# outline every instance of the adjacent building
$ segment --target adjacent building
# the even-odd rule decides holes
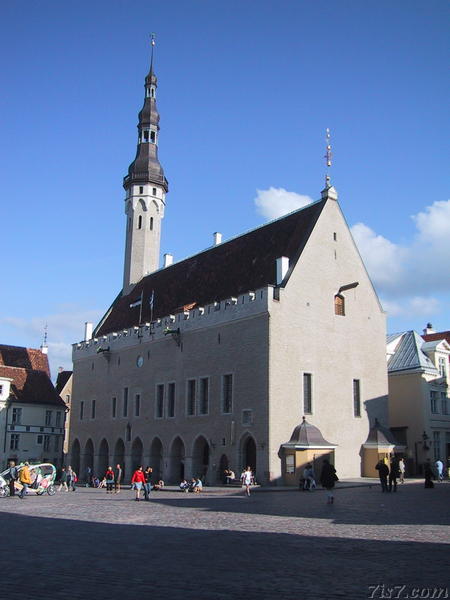
[[[340,477],[360,476],[364,471],[364,444],[375,421],[387,425],[387,377],[385,351],[385,316],[340,208],[336,191],[328,180],[319,200],[286,216],[225,242],[216,232],[211,247],[178,263],[166,254],[163,268],[159,268],[160,237],[169,186],[158,158],[159,116],[156,106],[157,81],[152,66],[146,78],[144,106],[139,114],[137,153],[124,179],[126,240],[123,288],[94,330],[88,323],[84,340],[73,345],[73,391],[71,407],[70,452],[72,465],[81,475],[90,467],[100,476],[109,464],[123,463],[126,478],[138,464],[151,464],[157,477],[173,482],[199,474],[208,483],[220,482],[227,466],[237,471],[250,464],[259,482],[275,484],[291,483],[306,461],[316,462],[316,469],[325,454],[334,461]]]
[[[434,461],[441,458],[445,465],[450,456],[449,367],[450,345],[443,337],[426,341],[415,330],[389,335],[387,339],[387,348],[389,383],[389,424],[396,438],[405,448],[409,473],[420,473],[427,459]]]
[[[50,462],[58,466],[61,465],[64,437],[65,405],[51,382],[47,355],[45,351],[14,346],[0,345],[0,436],[1,440],[0,459],[0,467],[5,468],[9,460],[36,462]]]

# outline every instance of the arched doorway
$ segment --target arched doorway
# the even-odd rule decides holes
[[[107,469],[109,465],[109,446],[107,440],[103,439],[100,444],[99,448],[98,457],[98,472],[95,474],[99,477],[100,481],[104,476]]]
[[[164,479],[163,472],[163,447],[161,442],[159,438],[154,438],[151,445],[150,452],[150,465],[153,470],[153,480],[157,481],[160,479]]]
[[[75,439],[72,445],[71,458],[71,465],[74,471],[78,474],[80,469],[80,444],[78,440],[79,439]]]
[[[146,467],[142,464],[143,454],[143,446],[142,442],[140,438],[136,438],[132,444],[131,453],[131,458],[132,470],[133,472],[140,466]]]
[[[113,468],[115,468],[117,464],[120,464],[122,469],[122,481],[125,477],[125,446],[123,440],[119,438],[116,443],[114,451],[114,461]]]
[[[94,453],[94,448],[93,443],[90,438],[86,443],[84,452],[83,469],[83,473],[77,472],[79,480],[83,480],[84,482],[89,483],[90,478],[88,474],[88,470],[90,469],[90,477],[93,473]]]
[[[228,457],[224,454],[223,454],[220,459],[219,464],[219,470],[217,478],[219,482],[223,484],[227,483],[227,480],[225,474],[225,470],[229,469],[229,464]]]
[[[252,436],[248,435],[243,441],[242,450],[242,469],[244,469],[248,466],[250,466],[252,471],[255,476],[256,472],[257,464],[257,459],[256,444]]]
[[[192,475],[195,477],[200,477],[204,483],[208,476],[209,461],[210,451],[209,445],[207,441],[203,436],[199,436],[194,443],[192,455]]]
[[[170,456],[169,476],[170,482],[174,483],[178,483],[184,479],[185,475],[184,463],[185,453],[185,447],[183,442],[179,436],[173,442],[171,447]]]

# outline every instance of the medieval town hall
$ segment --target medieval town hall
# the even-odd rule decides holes
[[[126,480],[137,465],[152,465],[157,477],[176,484],[182,477],[202,476],[207,484],[218,484],[226,467],[237,471],[250,464],[259,483],[295,484],[305,462],[314,461],[317,470],[324,455],[332,459],[340,477],[364,476],[372,440],[368,433],[375,423],[387,424],[387,381],[384,313],[340,209],[336,191],[328,182],[317,202],[226,242],[216,233],[213,247],[175,264],[167,254],[163,268],[159,267],[160,238],[168,184],[158,159],[159,119],[156,103],[157,80],[152,65],[145,81],[145,101],[139,116],[137,154],[124,179],[126,236],[123,288],[94,330],[87,324],[85,339],[73,346],[74,371],[69,453],[73,467],[82,476],[88,466],[101,476],[109,464],[124,464]]]

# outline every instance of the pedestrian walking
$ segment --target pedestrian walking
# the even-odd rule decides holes
[[[115,493],[119,493],[120,491],[120,487],[122,479],[122,476],[123,472],[120,464],[116,464],[115,475]]]
[[[10,478],[8,483],[10,496],[14,496],[15,494],[15,482],[17,481],[18,477],[18,473],[15,461],[14,462],[13,460],[9,462],[9,474]]]
[[[25,462],[23,467],[20,469],[19,476],[19,480],[22,485],[22,489],[18,495],[19,498],[23,499],[27,494],[28,486],[32,483],[30,471],[28,462]]]
[[[62,467],[60,478],[60,484],[58,488],[59,493],[63,488],[67,493],[69,490],[67,484],[68,475],[66,470],[65,467]]]
[[[70,465],[69,466],[67,470],[67,483],[68,489],[74,492],[76,489],[77,475]]]
[[[147,466],[144,472],[145,481],[143,485],[144,495],[145,501],[150,501],[150,494],[152,487],[152,475],[153,471],[151,467]]]
[[[380,459],[375,468],[378,472],[382,491],[383,493],[388,491],[388,484],[389,468],[384,461],[385,460]]]
[[[430,459],[428,459],[424,467],[424,487],[427,488],[434,488],[433,478],[434,476],[430,461]]]
[[[399,470],[398,461],[394,454],[391,460],[390,466],[389,479],[389,486],[388,488],[389,492],[396,492],[397,490],[397,479],[399,475]]]
[[[139,466],[134,473],[131,480],[132,485],[135,490],[135,500],[140,502],[140,492],[145,481],[145,477],[142,466]]]
[[[329,459],[324,459],[320,478],[320,482],[322,486],[327,490],[327,504],[334,504],[334,496],[333,492],[335,484],[338,479],[334,466],[330,464]]]
[[[404,483],[405,472],[406,468],[405,463],[403,458],[400,458],[399,463],[398,461],[399,473],[399,477],[400,483]]]
[[[115,475],[113,470],[111,466],[109,466],[105,474],[106,486],[106,493],[113,493],[114,483],[115,479]]]
[[[439,458],[437,461],[436,459],[435,465],[437,476],[438,481],[441,482],[443,481],[443,473],[444,467],[443,463]]]
[[[242,486],[244,489],[244,493],[248,498],[250,495],[250,487],[253,481],[253,474],[250,466],[246,466],[248,467],[242,472],[241,476],[241,480]]]

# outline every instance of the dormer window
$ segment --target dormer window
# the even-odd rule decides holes
[[[335,314],[341,316],[345,316],[345,299],[342,295],[338,294],[334,296],[334,302]]]

